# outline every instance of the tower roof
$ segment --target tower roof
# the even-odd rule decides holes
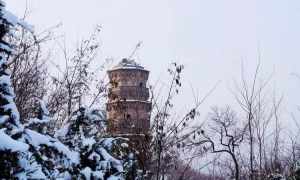
[[[144,70],[144,67],[139,64],[133,60],[128,59],[124,58],[117,64],[117,65],[112,68],[112,70],[121,69],[139,69]]]

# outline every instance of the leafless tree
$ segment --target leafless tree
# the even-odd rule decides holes
[[[53,85],[50,94],[49,92],[48,104],[50,112],[55,115],[56,121],[56,127],[62,124],[64,120],[68,120],[68,118],[75,110],[84,105],[88,107],[89,102],[86,102],[89,96],[90,97],[90,107],[95,103],[96,99],[104,96],[106,91],[106,86],[103,80],[98,77],[96,79],[98,68],[92,70],[91,65],[94,61],[98,51],[99,47],[99,43],[98,36],[100,32],[100,27],[97,27],[90,37],[86,40],[83,40],[76,49],[74,54],[70,54],[65,46],[61,46],[64,56],[65,67],[56,66],[57,69],[61,76],[51,76]],[[92,86],[97,84],[96,88],[92,90]],[[99,63],[98,66],[102,66],[104,63]],[[96,95],[92,93],[97,92]]]
[[[170,173],[174,171],[175,165],[176,160],[178,160],[178,152],[183,150],[188,151],[193,151],[193,147],[192,149],[191,146],[187,146],[196,135],[195,135],[200,128],[201,127],[201,123],[198,118],[200,114],[199,107],[214,90],[216,86],[211,89],[202,99],[195,97],[195,103],[185,114],[181,115],[177,115],[174,111],[174,104],[172,103],[177,94],[180,92],[180,87],[182,86],[181,77],[183,66],[174,63],[172,64],[173,68],[167,69],[171,76],[171,80],[169,85],[167,94],[166,96],[159,95],[154,95],[154,92],[152,88],[152,92],[153,96],[152,101],[153,106],[152,115],[152,128],[151,128],[153,139],[152,144],[153,152],[153,166],[152,170],[154,173],[157,180],[161,179],[165,179]],[[160,96],[165,97],[162,101],[162,103],[159,103]],[[193,124],[197,121],[198,125],[197,127],[193,127]],[[198,152],[197,156],[201,156],[202,153]]]
[[[247,81],[242,67],[241,85],[236,84],[237,91],[233,93],[234,97],[242,111],[235,111],[238,115],[238,120],[227,120],[237,118],[231,114],[234,114],[230,107],[225,109],[226,110],[213,109],[214,118],[210,118],[210,122],[214,122],[214,125],[206,125],[201,128],[200,134],[192,144],[195,147],[209,149],[206,147],[209,143],[212,153],[224,153],[229,155],[230,159],[222,159],[219,161],[221,168],[228,165],[226,162],[233,162],[234,166],[227,166],[229,170],[222,174],[228,174],[228,172],[232,172],[236,179],[243,177],[243,179],[265,179],[272,174],[279,172],[283,172],[282,168],[283,164],[284,151],[280,143],[282,138],[280,123],[280,107],[283,97],[277,98],[274,93],[270,93],[268,86],[272,78],[272,74],[266,79],[259,79],[260,65],[259,63],[255,71],[253,80]],[[212,129],[214,133],[209,133],[208,129]],[[237,124],[232,122],[238,122]]]
[[[212,132],[208,133],[203,130],[201,131],[202,137],[198,143],[202,144],[206,144],[208,143],[212,153],[223,153],[228,154],[231,158],[234,165],[233,177],[237,180],[241,179],[240,178],[240,167],[237,152],[239,147],[243,141],[247,125],[241,128],[237,127],[237,121],[236,114],[228,107],[224,108],[226,109],[213,108],[213,113],[212,111],[210,120],[214,123],[211,124],[211,128]],[[206,148],[206,146],[203,147]]]
[[[16,96],[15,101],[21,116],[21,121],[26,121],[28,118],[36,116],[35,110],[38,104],[38,99],[42,99],[47,93],[47,88],[46,84],[48,71],[46,63],[49,57],[46,51],[42,47],[54,38],[53,33],[52,33],[57,26],[49,28],[38,34],[24,29],[25,28],[19,27],[14,29],[14,35],[9,39],[11,44],[13,44],[15,50],[10,59],[9,68],[12,72],[12,84],[14,88]]]
[[[273,74],[272,74],[265,80],[261,80],[259,76],[260,75],[261,67],[260,60],[256,67],[254,75],[250,82],[246,80],[244,67],[242,64],[241,73],[241,85],[237,85],[240,83],[236,83],[236,87],[237,91],[234,94],[236,100],[243,111],[244,117],[247,124],[247,138],[249,141],[249,179],[252,180],[259,178],[259,174],[261,174],[263,170],[263,160],[265,152],[265,139],[267,131],[269,127],[270,121],[274,119],[274,113],[278,109],[278,105],[276,105],[276,109],[272,109],[268,103],[270,95],[268,87]],[[254,154],[256,153],[256,146],[258,143],[258,160]],[[258,163],[258,168],[256,167]]]

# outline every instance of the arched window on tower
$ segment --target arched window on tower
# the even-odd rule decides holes
[[[131,119],[131,115],[129,114],[127,114],[126,117],[127,120],[130,120]]]

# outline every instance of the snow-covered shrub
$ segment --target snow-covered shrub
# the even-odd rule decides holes
[[[297,161],[294,168],[290,178],[292,180],[299,180],[300,178],[300,161]]]
[[[19,116],[16,106],[14,102],[14,93],[11,84],[10,77],[10,73],[7,68],[8,60],[7,60],[9,56],[13,51],[10,46],[5,40],[7,33],[9,33],[10,28],[15,25],[15,17],[13,16],[5,10],[5,6],[4,2],[0,1],[0,117],[1,115],[0,122],[0,128],[7,128],[6,132],[11,135],[15,135],[22,130],[21,128]]]
[[[24,138],[26,143],[30,146],[29,150],[33,153],[33,155],[36,160],[41,166],[43,173],[49,178],[54,178],[63,177],[66,172],[73,172],[73,167],[79,165],[79,153],[71,150],[57,139],[49,136],[50,135],[45,135],[29,129],[25,129],[24,134]]]
[[[12,150],[8,149],[10,150],[4,150],[0,151],[1,152],[0,161],[1,174],[1,178],[8,179],[13,179],[14,177],[14,176],[13,172],[17,172],[20,171],[21,167],[19,166],[17,156],[18,158],[18,152],[12,152]]]
[[[24,126],[28,128],[36,131],[40,133],[45,134],[50,133],[48,129],[49,129],[49,125],[52,121],[50,114],[43,100],[38,100],[39,104],[38,109],[37,107],[36,117],[30,118],[26,124]]]
[[[39,179],[45,178],[45,177],[41,170],[41,166],[37,163],[31,152],[27,150],[29,150],[29,145],[23,142],[23,133],[24,127],[20,122],[20,118],[19,113],[14,102],[14,92],[11,83],[10,77],[10,73],[7,68],[8,60],[9,55],[13,53],[13,51],[9,43],[6,42],[6,36],[15,25],[19,24],[23,25],[24,23],[20,22],[18,19],[5,9],[5,3],[2,1],[0,1],[0,151],[1,157],[0,164],[1,162],[0,177],[2,179],[24,179],[28,178],[35,179],[41,178]]]
[[[105,125],[106,119],[105,114],[106,113],[95,110],[89,110],[85,108],[80,108],[79,110],[75,111],[71,117],[60,130],[57,131],[56,136],[61,137],[65,143],[69,145],[71,147],[76,149],[78,147],[79,148],[83,146],[83,145],[79,143],[84,143],[95,142],[93,141],[98,140],[104,135],[105,129]]]
[[[71,118],[61,130],[56,134],[70,149],[80,153],[80,162],[73,172],[70,172],[71,176],[75,176],[88,179],[92,178],[97,179],[106,179],[111,178],[126,179],[135,179],[137,176],[137,164],[133,152],[128,145],[128,139],[113,137],[105,137],[105,116],[97,111],[84,108],[81,108],[75,112]]]
[[[285,180],[284,176],[278,173],[273,173],[268,176],[268,180]]]

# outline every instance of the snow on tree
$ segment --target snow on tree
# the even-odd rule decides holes
[[[295,163],[295,168],[294,166],[293,171],[288,179],[293,180],[299,180],[300,178],[300,160]]]
[[[79,153],[71,150],[57,139],[49,136],[50,135],[45,135],[26,128],[24,137],[25,141],[30,145],[30,151],[32,151],[34,156],[38,163],[42,165],[42,170],[47,178],[66,178],[65,175],[73,171],[73,167],[76,167],[79,163]]]
[[[48,110],[44,101],[39,99],[38,100],[39,106],[38,106],[36,114],[36,117],[32,118],[29,119],[28,123],[25,124],[25,127],[29,127],[28,128],[36,131],[40,133],[45,134],[50,133],[48,129],[49,129],[50,123],[53,121]]]
[[[0,175],[1,179],[25,179],[29,178],[34,179],[38,179],[45,178],[44,174],[41,170],[41,166],[37,163],[29,150],[29,145],[23,142],[22,141],[23,132],[24,128],[20,122],[20,118],[19,113],[14,102],[14,92],[11,84],[10,77],[10,73],[7,68],[8,58],[13,51],[9,43],[6,42],[6,36],[10,31],[11,28],[17,24],[22,24],[17,18],[7,11],[6,11],[4,2],[0,0],[0,152],[1,156],[0,161]]]
[[[138,178],[137,163],[132,152],[127,143],[128,140],[123,138],[104,137],[105,133],[105,114],[98,111],[81,108],[79,110],[73,113],[73,115],[66,125],[56,135],[67,145],[73,150],[79,152],[80,156],[80,163],[76,171],[71,172],[77,177],[88,179],[92,178],[97,179],[107,179],[112,178],[123,179],[127,178],[131,179]]]
[[[105,130],[106,125],[105,127],[106,119],[105,114],[106,113],[95,110],[89,110],[85,108],[79,108],[79,110],[74,112],[73,114],[68,121],[64,126],[64,127],[59,130],[56,135],[59,137],[63,137],[64,142],[72,148],[74,148],[77,150],[79,150],[75,148],[82,146],[79,143],[85,140],[85,142],[99,140],[103,134]]]
[[[4,127],[7,128],[6,134],[7,133],[11,134],[9,135],[14,135],[21,131],[22,131],[18,112],[16,106],[14,102],[14,93],[11,84],[10,77],[10,73],[7,68],[7,60],[9,56],[12,52],[12,49],[9,44],[5,41],[5,37],[10,30],[10,27],[16,25],[16,18],[10,14],[5,9],[5,5],[3,1],[0,1],[0,17],[1,21],[0,28],[0,112],[1,118],[0,122],[1,124],[0,128]]]
[[[285,180],[284,176],[279,173],[273,173],[269,175],[268,180]]]

